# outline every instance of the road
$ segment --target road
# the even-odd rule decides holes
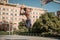
[[[0,40],[60,40],[58,39],[51,38],[39,37],[29,36],[25,36],[13,35],[0,35]]]

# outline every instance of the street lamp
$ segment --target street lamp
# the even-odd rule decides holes
[[[14,29],[13,31],[13,25],[12,28],[12,36],[13,34]],[[14,23],[11,24],[14,25]]]
[[[10,34],[10,21],[9,23],[9,36]]]

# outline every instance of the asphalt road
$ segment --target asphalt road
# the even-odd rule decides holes
[[[60,40],[60,39],[48,38],[43,37],[39,37],[29,36],[25,36],[13,35],[0,35],[0,40]]]

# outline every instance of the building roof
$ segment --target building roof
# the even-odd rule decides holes
[[[0,5],[4,5],[9,6],[16,7],[20,6],[18,4],[6,3],[0,3]]]
[[[48,11],[42,8],[35,7],[24,5],[15,4],[11,3],[0,3],[0,5],[3,5],[15,7],[19,7],[23,6],[29,8],[35,9],[37,10],[41,10]]]

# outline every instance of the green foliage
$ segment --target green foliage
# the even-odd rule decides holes
[[[0,26],[0,31],[8,31],[9,27],[5,26],[1,25],[3,26]]]
[[[19,31],[20,32],[27,32],[28,30],[26,26],[25,27],[25,22],[19,22],[19,27],[18,25]]]
[[[55,32],[60,33],[60,17],[59,19],[56,15],[55,17],[55,13],[51,12],[48,12],[40,17],[38,18],[40,19],[37,19],[32,28],[32,32],[37,32],[41,33],[48,32],[53,32],[54,33]]]
[[[0,31],[0,35],[8,35],[8,32],[2,31]]]
[[[30,32],[28,32],[28,28],[26,27],[25,26],[25,22],[19,22],[19,27],[18,25],[19,31],[14,32],[20,35],[30,35],[28,34],[32,35],[37,36],[35,35],[42,36],[60,36],[60,18],[59,18],[56,16],[55,15],[53,12],[47,12],[47,13],[39,17],[39,19],[37,19],[35,23],[34,22],[32,29],[31,27]]]

